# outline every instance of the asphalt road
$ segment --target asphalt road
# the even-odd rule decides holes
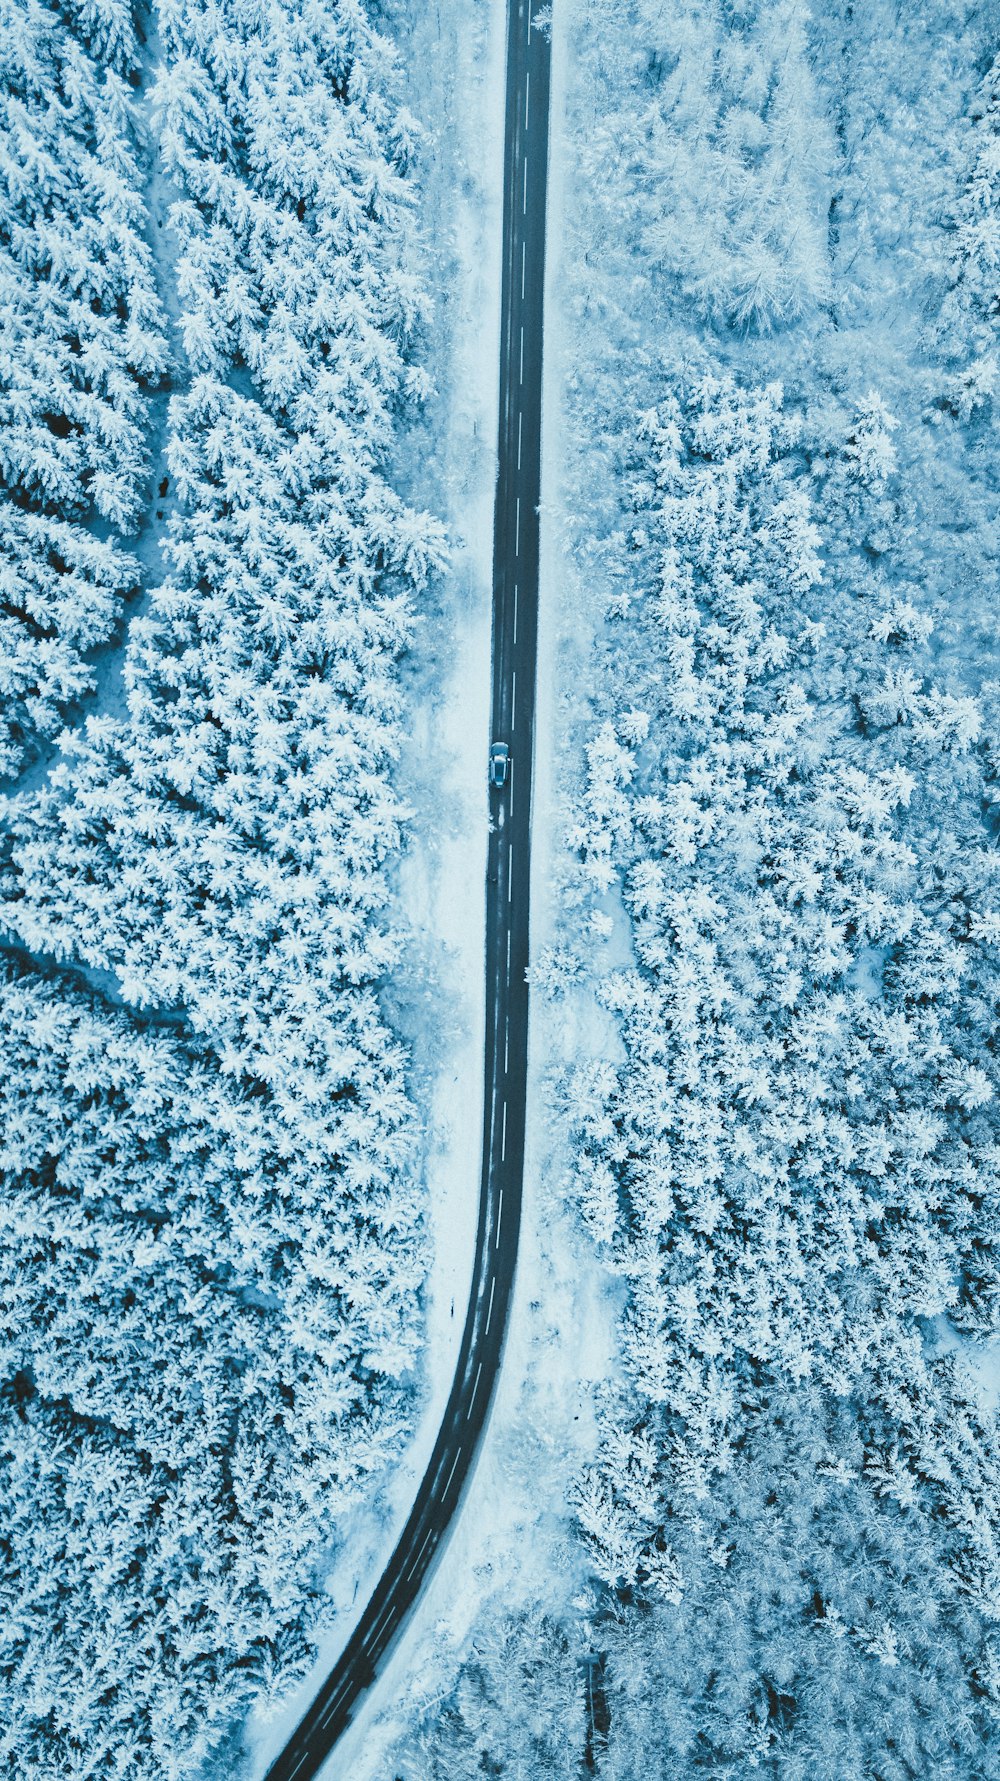
[[[266,1781],[306,1781],[316,1774],[348,1724],[410,1612],[459,1504],[482,1433],[499,1368],[517,1254],[523,1175],[527,1049],[530,822],[538,591],[541,391],[545,212],[548,143],[549,49],[547,34],[531,27],[532,0],[508,0],[498,475],[495,512],[492,678],[492,739],[508,742],[512,761],[506,786],[492,791],[486,910],[486,1005],[484,1121],[479,1222],[471,1294],[454,1381],[434,1450],[400,1540],[344,1651],[286,1746],[268,1771]]]

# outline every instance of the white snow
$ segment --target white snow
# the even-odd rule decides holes
[[[418,1609],[355,1723],[327,1765],[326,1775],[384,1781],[387,1754],[411,1715],[427,1710],[447,1692],[482,1603],[496,1593],[509,1611],[538,1599],[586,1610],[586,1569],[566,1519],[567,1490],[596,1437],[595,1401],[616,1370],[616,1293],[561,1201],[567,1162],[556,1107],[556,1076],[568,1057],[621,1057],[618,1029],[587,991],[576,988],[554,1008],[532,998],[528,1148],[520,1259],[502,1375],[481,1453],[462,1506]],[[587,315],[593,340],[605,325],[601,264],[589,276],[572,203],[572,164],[561,127],[572,82],[564,14],[557,9],[554,45],[546,323],[541,601],[534,780],[532,955],[556,937],[563,812],[556,785],[571,793],[581,734],[594,718],[586,690],[607,590],[596,585],[588,564],[574,562],[560,514],[573,514],[584,495],[561,421],[564,394],[580,367]],[[442,88],[424,93],[425,115],[449,119],[436,141],[442,164],[470,167],[490,194],[490,255],[498,243],[503,7],[492,0],[488,15],[435,11],[413,28],[411,66],[426,73],[428,38],[437,42],[433,81],[463,96],[457,113]],[[446,1135],[449,1097],[473,1079],[479,1111],[479,1014],[471,1016],[471,975],[453,1015],[472,1048],[467,1078],[446,1079],[447,1034],[435,1040],[436,1086],[429,1101],[432,1134],[441,1133],[440,1206],[451,1207],[478,1190],[478,1127],[470,1170],[464,1175]],[[432,925],[449,906],[440,875],[445,859],[461,873],[468,851],[446,830],[435,866],[426,782],[417,772],[412,793],[420,838],[401,878],[407,908]],[[461,1275],[460,1245],[451,1245],[435,1262],[430,1409],[450,1380],[440,1285]],[[481,808],[481,754],[469,738],[484,736],[471,694],[440,720],[466,757],[469,819]],[[495,334],[473,304],[465,316],[472,388],[496,387]],[[605,911],[611,924],[599,946],[588,943],[593,980],[629,959],[628,929],[618,897],[608,895]],[[1000,1401],[1000,1346],[966,1345],[952,1332],[984,1408]],[[856,981],[871,996],[878,994],[883,955],[873,946],[857,960]],[[494,260],[481,254],[459,287],[464,303],[486,267],[500,287]],[[461,890],[446,933],[454,946],[470,909]],[[441,763],[441,791],[457,790],[464,768]],[[483,501],[479,542],[488,573],[490,515]],[[467,958],[480,996],[481,962],[463,942],[454,958]],[[415,732],[417,758],[433,763],[427,728]],[[441,990],[452,981],[427,937]],[[451,521],[460,531],[469,524],[458,499]],[[484,24],[487,54],[470,68]],[[561,311],[575,351],[572,356],[559,325]],[[456,648],[461,662],[462,623],[456,614]],[[475,121],[475,142],[463,129],[462,118]],[[448,699],[462,681],[456,664]],[[429,226],[444,213],[430,203]],[[493,411],[483,417],[492,443]]]
[[[958,1330],[946,1314],[942,1313],[930,1320],[925,1337],[924,1347],[929,1359],[950,1353],[955,1355],[960,1380],[984,1414],[1000,1410],[1000,1341],[984,1342],[967,1337]]]

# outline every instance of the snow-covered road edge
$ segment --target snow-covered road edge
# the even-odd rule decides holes
[[[486,781],[492,602],[492,534],[498,397],[505,8],[502,0],[480,0],[470,8],[451,3],[400,14],[395,31],[410,109],[426,130],[420,184],[425,259],[421,271],[435,304],[426,362],[438,385],[424,420],[402,444],[396,479],[404,495],[437,513],[449,527],[451,568],[432,596],[404,671],[409,747],[400,771],[400,790],[413,810],[407,850],[399,868],[397,919],[413,946],[385,999],[389,1019],[411,1050],[410,1094],[423,1115],[430,1268],[427,1289],[427,1344],[416,1430],[391,1480],[342,1523],[343,1543],[327,1583],[338,1611],[311,1670],[280,1716],[246,1725],[250,1775],[262,1775],[284,1743],[351,1633],[399,1537],[433,1446],[454,1370],[471,1278],[480,1182],[483,1072],[485,874],[488,810]],[[378,1703],[393,1698],[392,1679],[375,1691]],[[329,1773],[346,1760],[338,1748]]]

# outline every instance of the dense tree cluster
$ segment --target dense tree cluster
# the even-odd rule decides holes
[[[398,1378],[414,1354],[413,1301],[422,1276],[418,1204],[339,1192],[307,1143],[294,1149],[265,1099],[221,1072],[201,1051],[8,970],[0,987],[4,1067],[0,1092],[3,1241],[0,1245],[0,1429],[3,1524],[0,1747],[10,1774],[128,1773],[155,1776],[185,1773],[249,1692],[277,1696],[309,1660],[316,1556],[364,1477],[378,1474],[396,1450],[408,1403]]]
[[[402,412],[426,387],[415,353],[425,306],[411,249],[413,127],[393,97],[392,50],[356,3],[164,3],[157,17],[163,65],[144,76],[163,164],[177,194],[171,217],[180,332],[191,380],[171,398],[167,456],[179,503],[163,547],[170,574],[128,631],[122,717],[96,713],[68,736],[45,785],[5,800],[0,886],[4,924],[22,954],[119,982],[118,1011],[90,1002],[69,973],[58,989],[17,966],[3,981],[4,1236],[0,1251],[6,1364],[0,1421],[6,1504],[4,1682],[11,1773],[187,1775],[232,1714],[294,1681],[325,1609],[320,1562],[344,1508],[382,1471],[404,1435],[419,1340],[423,1258],[416,1122],[405,1091],[405,1058],[379,1011],[378,984],[399,953],[387,919],[388,881],[406,815],[392,784],[402,713],[395,663],[414,631],[413,598],[443,555],[440,527],[402,504],[386,479],[386,457]],[[65,489],[76,552],[121,595],[132,575],[111,538],[132,523],[124,488],[142,477],[140,386],[157,362],[156,307],[100,288],[67,358],[66,394],[37,400],[72,423],[43,431]],[[127,8],[102,3],[73,9],[70,25],[29,7],[27,22],[58,61],[117,179],[107,213],[141,229],[142,192],[126,147],[125,70],[140,56]],[[10,508],[20,526],[52,525],[42,491],[12,459]],[[79,353],[109,385],[71,398]],[[60,190],[85,177],[64,144],[52,177]],[[50,134],[63,127],[50,67],[32,76],[51,101]],[[82,40],[109,62],[99,82],[86,71]],[[108,279],[138,279],[120,242]],[[81,263],[101,258],[74,221]],[[24,351],[10,357],[27,386],[36,375]]]
[[[1000,861],[987,818],[996,773],[994,698],[941,687],[932,669],[933,629],[917,589],[899,583],[884,518],[897,493],[892,417],[874,395],[844,422],[839,442],[782,394],[690,362],[639,420],[626,481],[627,521],[610,542],[614,579],[603,665],[608,713],[592,731],[569,840],[577,861],[567,891],[575,933],[606,932],[608,892],[622,885],[635,963],[604,978],[599,991],[620,1025],[626,1058],[577,1067],[564,1084],[565,1114],[576,1141],[575,1192],[593,1242],[627,1287],[622,1384],[606,1394],[600,1455],[580,1480],[574,1508],[601,1596],[595,1626],[569,1625],[577,1687],[593,1644],[602,1650],[609,1731],[591,1744],[601,1777],[731,1775],[753,1766],[786,1778],[988,1774],[1000,1740],[1000,1441],[955,1353],[936,1353],[926,1334],[943,1315],[967,1338],[996,1337],[1000,1323],[1000,1136],[996,1050]],[[424,1736],[443,1772],[484,1712],[494,1686],[468,1657],[445,1715]],[[569,938],[536,968],[538,986],[561,994],[584,976],[586,942]],[[505,1775],[507,1743],[497,1730],[484,1763]],[[406,1774],[422,1774],[419,1737],[398,1758]],[[538,1754],[538,1773],[560,1775],[562,1756]]]
[[[862,576],[833,601],[823,581],[800,432],[775,387],[751,391],[708,373],[649,413],[631,487],[633,514],[615,677],[629,708],[619,735],[610,719],[594,746],[573,844],[598,892],[618,866],[631,919],[636,966],[607,980],[602,993],[621,1021],[628,1062],[574,1084],[571,1098],[582,1145],[579,1189],[585,1221],[630,1284],[623,1352],[636,1395],[581,1493],[580,1511],[598,1573],[610,1587],[679,1603],[692,1540],[726,1563],[734,1481],[744,1491],[759,1424],[803,1420],[793,1387],[800,1382],[820,1424],[843,1430],[815,1460],[819,1478],[842,1463],[855,1500],[867,1489],[909,1520],[938,1594],[935,1639],[960,1629],[966,1694],[998,1661],[994,1617],[1000,1558],[991,1506],[1000,1500],[997,1442],[955,1384],[952,1361],[924,1357],[920,1323],[945,1312],[970,1335],[996,1335],[998,1316],[998,1140],[994,1030],[1000,987],[995,950],[1000,861],[979,813],[989,762],[978,745],[982,717],[974,700],[938,689],[926,672],[926,624],[885,574]],[[854,1621],[803,1550],[797,1585],[802,1626],[823,1635],[828,1605],[867,1651],[874,1617],[890,1654],[916,1639],[904,1596],[871,1567],[868,1610]],[[825,501],[850,500],[858,526],[886,482],[885,416],[873,401],[823,471]]]
[[[1000,311],[1000,262],[995,241],[1000,210],[1000,60],[995,60],[987,71],[970,105],[970,129],[964,155],[963,177],[950,211],[950,285],[932,328],[934,342],[953,368],[945,387],[949,404],[963,423],[991,404],[1000,386],[1000,365],[997,358],[996,324]]]
[[[750,353],[722,335],[671,357],[622,473],[622,515],[605,548],[615,630],[604,652],[605,711],[587,746],[587,775],[570,838],[579,860],[571,900],[604,921],[605,891],[622,884],[635,961],[600,986],[623,1031],[626,1063],[593,1065],[567,1084],[567,1112],[579,1137],[578,1190],[583,1220],[630,1290],[622,1334],[629,1388],[608,1406],[603,1456],[581,1482],[577,1515],[605,1594],[611,1734],[601,1772],[677,1774],[765,1766],[784,1777],[988,1773],[996,1762],[1000,1460],[995,1415],[977,1400],[961,1362],[926,1339],[944,1318],[968,1341],[997,1337],[997,1016],[996,689],[970,641],[984,634],[973,596],[995,584],[996,473],[990,437],[977,421],[993,394],[995,77],[991,69],[954,132],[955,76],[943,46],[891,149],[878,97],[888,59],[877,17],[851,28],[833,11],[814,35],[842,58],[820,69],[848,163],[834,169],[828,246],[835,316],[862,360],[901,287],[940,307],[882,355],[889,399],[847,375],[836,335]],[[723,67],[748,68],[744,32],[762,53],[776,9],[748,9],[723,32]],[[773,85],[758,85],[760,169],[771,144]],[[922,39],[908,26],[894,39],[904,80]],[[697,201],[698,182],[684,176],[682,198],[656,183],[668,213]],[[581,973],[567,947],[551,974],[560,989]],[[810,215],[801,191],[789,195],[789,229]],[[785,371],[798,395],[789,402],[767,367]],[[803,315],[817,293],[798,281]],[[734,314],[703,309],[721,329]]]
[[[686,0],[668,9],[657,0],[645,0],[639,7],[641,35],[648,46],[648,81],[627,124],[631,149],[643,171],[634,202],[643,251],[658,268],[676,279],[686,301],[713,322],[770,329],[809,313],[830,294],[826,242],[828,193],[821,178],[823,133],[810,133],[811,75],[806,8],[799,0],[735,9],[722,29],[714,0]]]
[[[477,1634],[457,1688],[399,1764],[414,1781],[477,1781],[481,1776],[501,1773],[511,1781],[536,1781],[540,1775],[571,1781],[579,1775],[585,1716],[583,1683],[579,1665],[563,1629],[537,1608],[517,1616],[498,1608]]]
[[[298,20],[265,6],[255,31],[225,23],[225,12],[164,8],[168,64],[154,92],[165,155],[186,193],[172,220],[184,246],[177,271],[193,385],[172,401],[169,461],[183,504],[166,546],[173,573],[132,628],[126,662],[127,719],[92,718],[72,740],[44,795],[13,805],[5,917],[28,946],[118,970],[130,1001],[186,1005],[196,1028],[226,1048],[227,1067],[248,1071],[297,1104],[293,1118],[325,1117],[329,1091],[352,1079],[351,997],[342,990],[376,979],[394,955],[380,921],[385,894],[382,866],[398,845],[401,810],[390,779],[398,742],[399,695],[392,669],[413,628],[407,597],[441,553],[436,526],[402,506],[380,471],[394,408],[413,382],[404,354],[422,307],[398,239],[408,135],[363,74],[363,15]]]
[[[142,498],[147,457],[144,430],[145,394],[165,370],[166,351],[151,253],[146,241],[135,123],[124,49],[128,32],[107,26],[85,36],[72,30],[47,5],[4,2],[0,9],[0,697],[0,776],[16,772],[34,735],[53,736],[67,708],[94,684],[87,652],[107,639],[122,616],[123,600],[138,584],[138,565],[113,540],[133,529]]]

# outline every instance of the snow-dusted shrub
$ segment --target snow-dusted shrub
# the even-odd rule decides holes
[[[653,263],[677,279],[682,295],[713,323],[763,331],[789,323],[815,308],[828,295],[825,188],[817,175],[821,148],[805,127],[811,76],[806,36],[807,14],[799,0],[763,0],[721,23],[715,0],[685,0],[679,8],[649,0],[640,8],[642,33],[650,47],[652,96],[647,102],[637,134],[638,207],[644,218],[643,247]]]

